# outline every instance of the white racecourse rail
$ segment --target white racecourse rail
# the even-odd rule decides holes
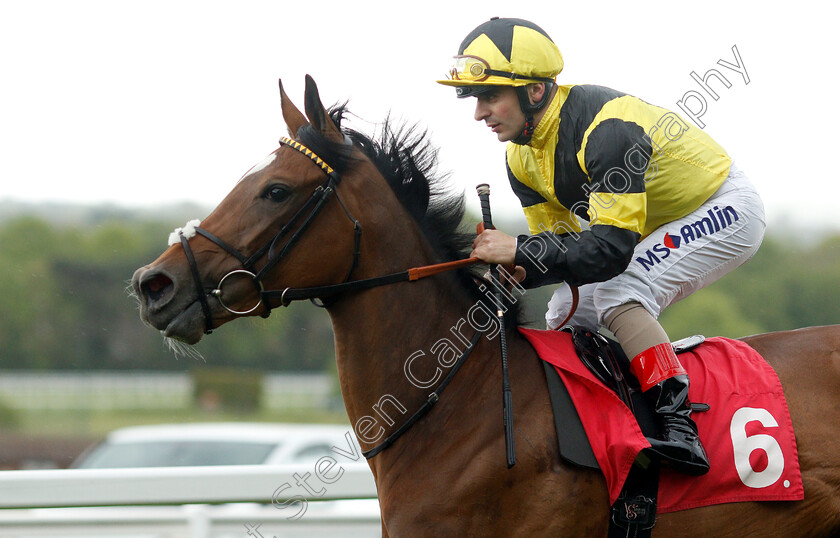
[[[258,465],[117,469],[93,469],[0,471],[0,537],[143,536],[147,538],[210,538],[233,537],[273,538],[290,537],[379,536],[381,529],[375,485],[368,466],[363,463],[342,464],[323,474],[312,465]],[[328,477],[330,482],[319,481],[317,477]]]
[[[57,372],[5,371],[0,380],[0,401],[12,409],[33,410],[97,409],[176,409],[192,406],[194,381],[187,372],[117,372],[111,371]],[[299,373],[265,374],[262,379],[262,407],[269,409],[293,409],[317,407],[322,408],[331,404],[336,392],[333,379],[327,374]]]

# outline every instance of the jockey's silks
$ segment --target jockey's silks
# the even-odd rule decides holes
[[[591,85],[558,86],[558,93],[548,106],[528,145],[508,144],[506,157],[510,182],[522,205],[532,234],[549,231],[559,234],[581,231],[574,214],[593,224],[609,225],[635,232],[645,237],[660,226],[693,212],[720,187],[728,175],[731,159],[723,148],[699,128],[686,122],[674,112],[647,103],[637,98],[608,88]]]

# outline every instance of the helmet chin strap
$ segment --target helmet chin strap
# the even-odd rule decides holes
[[[530,141],[536,127],[534,118],[534,114],[543,109],[547,104],[551,95],[552,83],[545,82],[545,90],[540,100],[535,103],[531,103],[527,91],[527,86],[520,86],[515,88],[522,112],[525,114],[526,120],[525,125],[521,134],[511,141],[515,144],[522,145],[527,145]]]
[[[534,118],[533,114],[526,112],[526,119],[524,128],[520,135],[512,140],[513,143],[519,145],[527,145],[531,139],[536,126],[535,125]]]

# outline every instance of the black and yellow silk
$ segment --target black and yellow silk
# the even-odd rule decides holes
[[[575,285],[606,280],[624,271],[639,240],[663,225],[693,212],[716,191],[728,176],[731,160],[723,148],[697,127],[690,126],[675,113],[612,89],[590,85],[560,85],[527,146],[509,143],[506,157],[509,179],[522,204],[532,234],[569,234],[562,238],[562,248],[555,241],[544,241],[546,253],[539,259],[549,271],[543,274],[522,250],[528,236],[520,237],[516,261],[525,267],[529,275],[526,283],[532,287],[566,280]],[[583,232],[575,216],[589,222],[590,230]],[[530,248],[532,259],[537,249]]]

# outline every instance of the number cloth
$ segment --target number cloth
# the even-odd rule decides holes
[[[658,512],[663,513],[729,502],[802,500],[804,495],[793,428],[781,384],[774,370],[754,349],[742,342],[725,338],[709,338],[701,346],[678,356],[691,379],[689,401],[710,404],[710,411],[692,414],[711,464],[710,472],[700,477],[691,477],[663,468],[660,479]],[[555,367],[569,391],[606,480],[611,504],[616,501],[629,471],[639,451],[650,446],[628,408],[577,359],[570,333],[557,331],[542,331],[519,328],[540,356]]]

